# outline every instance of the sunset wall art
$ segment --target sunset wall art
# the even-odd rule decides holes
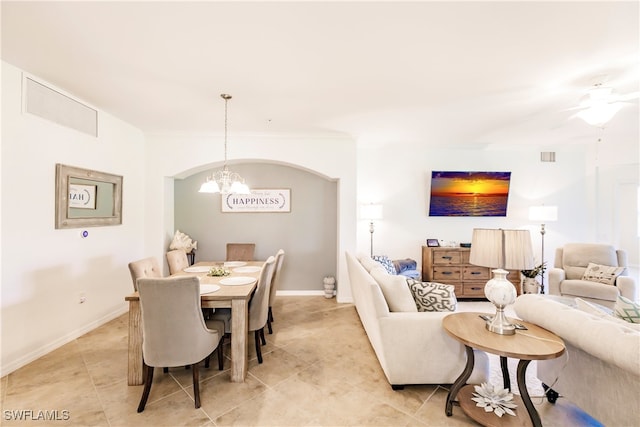
[[[506,216],[511,172],[479,172],[457,171],[432,171],[429,216]]]

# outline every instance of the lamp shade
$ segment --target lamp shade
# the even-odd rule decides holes
[[[474,229],[473,232],[471,249],[469,262],[472,264],[486,267],[513,270],[534,269],[534,260],[530,234],[528,230],[479,229]]]
[[[360,206],[360,218],[368,220],[379,220],[383,219],[383,204],[376,204],[370,203],[372,204],[364,204]]]
[[[541,222],[548,222],[557,221],[558,215],[558,211],[557,206],[548,206],[542,205],[540,206],[531,206],[529,209],[529,220]]]

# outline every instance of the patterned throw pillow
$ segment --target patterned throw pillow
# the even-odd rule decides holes
[[[615,304],[614,309],[615,316],[624,320],[631,323],[640,323],[640,305],[622,296],[618,296]]]
[[[372,258],[383,266],[388,273],[389,274],[394,275],[398,274],[394,266],[392,261],[387,256],[373,255]]]
[[[596,282],[605,284],[610,285],[614,285],[617,277],[624,271],[625,267],[616,267],[610,266],[600,265],[593,263],[589,263],[587,268],[581,280]]]
[[[452,311],[456,311],[457,300],[455,294],[453,285],[449,285],[431,282],[423,282],[414,279],[408,278],[407,283],[410,289],[419,312],[429,312]]]

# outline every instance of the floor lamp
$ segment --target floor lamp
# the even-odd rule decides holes
[[[374,220],[381,220],[383,217],[383,208],[381,204],[367,204],[361,205],[360,210],[360,215],[361,219],[369,220],[370,222],[369,230],[370,234],[370,256],[373,257],[373,242],[374,224]]]
[[[540,206],[533,206],[529,208],[529,220],[539,222],[541,223],[541,227],[540,231],[541,237],[541,263],[544,267],[545,260],[544,255],[544,237],[546,232],[545,227],[545,222],[550,222],[557,221],[557,206],[548,206],[542,205]],[[541,293],[544,293],[544,269],[541,278]]]

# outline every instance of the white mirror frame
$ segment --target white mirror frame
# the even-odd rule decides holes
[[[56,182],[55,195],[56,199],[55,208],[55,229],[61,229],[118,225],[122,224],[122,187],[123,177],[102,172],[91,170],[60,164],[56,164]],[[98,216],[78,218],[73,217],[69,217],[69,185],[72,178],[82,179],[113,184],[113,196],[111,202],[110,210],[112,214],[109,216]]]

